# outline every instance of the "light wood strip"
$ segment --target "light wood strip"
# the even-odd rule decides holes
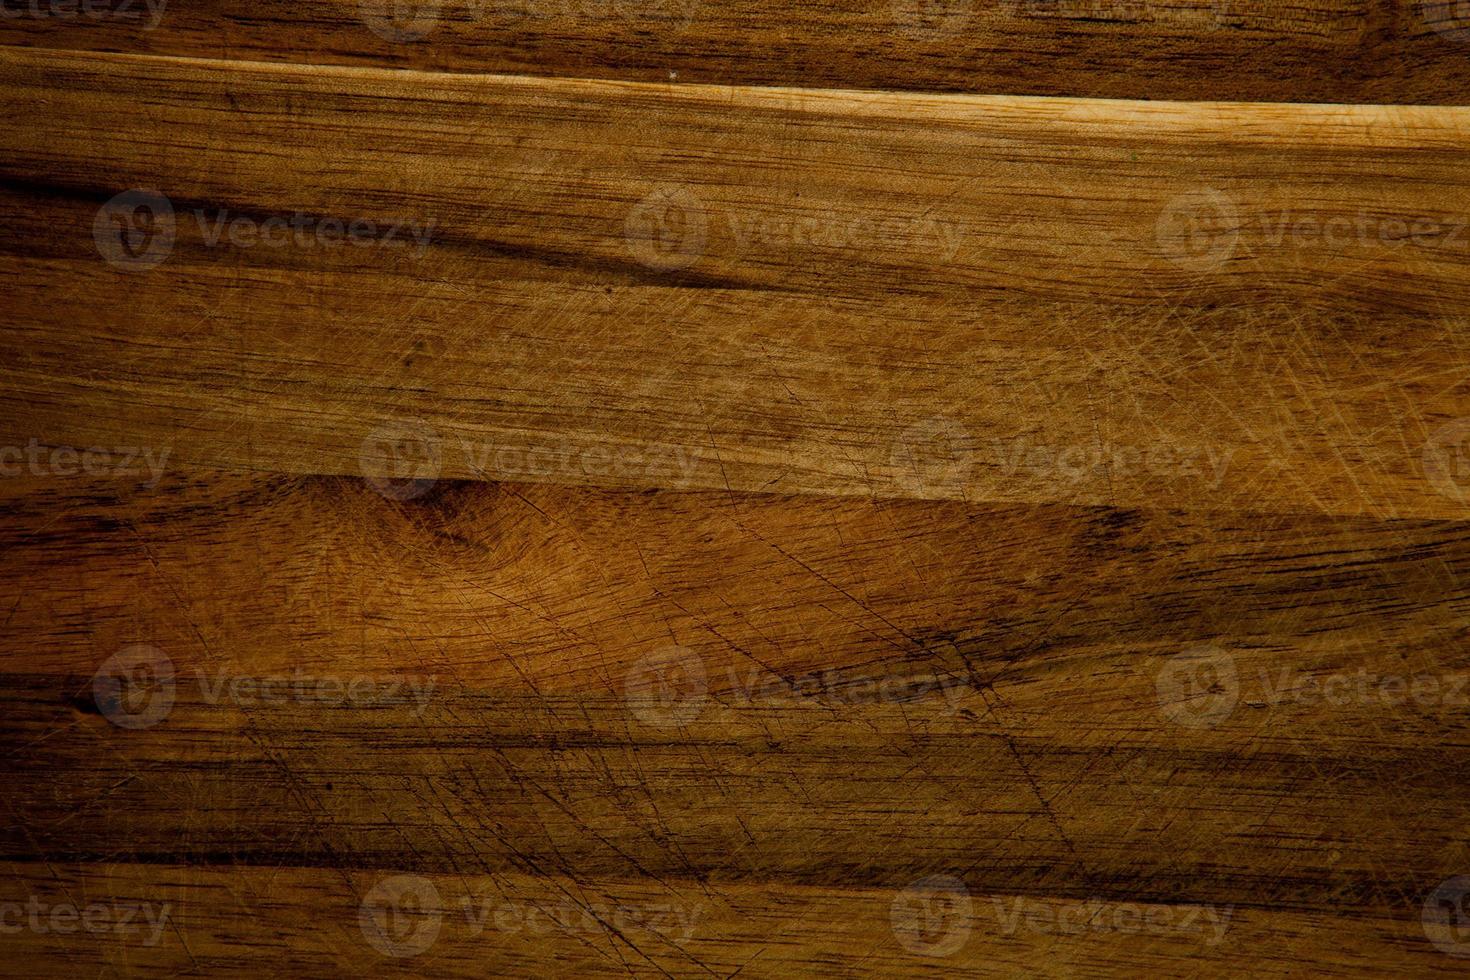
[[[0,401],[7,444],[145,446],[194,464],[324,473],[412,472],[521,481],[1406,516],[1464,516],[1466,272],[1469,109],[1127,103],[686,87],[265,66],[9,50],[0,55],[0,179],[19,216],[0,235],[13,281],[2,347],[13,372]],[[146,270],[126,255],[101,205],[120,189],[146,184],[169,196],[177,217],[172,248]],[[236,220],[280,238],[298,212],[310,231],[283,247],[208,239]],[[370,219],[379,239],[404,220],[395,245],[350,245],[311,233]],[[415,226],[429,243],[402,245]]]

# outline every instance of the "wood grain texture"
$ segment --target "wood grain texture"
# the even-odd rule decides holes
[[[212,58],[394,67],[428,71],[549,75],[646,81],[973,92],[1105,98],[1345,103],[1462,103],[1469,81],[1470,19],[1452,0],[1311,0],[1289,4],[1249,0],[845,0],[807,6],[755,0],[714,3],[707,0],[453,0],[398,4],[380,0],[212,0],[165,4],[159,0],[112,0],[87,4],[53,0],[6,0],[0,44]]]
[[[1470,587],[1470,107],[1470,17],[1440,0],[909,1],[304,2],[0,0],[0,358],[0,971],[30,975],[793,976],[1443,976],[1470,958]]]
[[[1006,507],[716,494],[625,494],[565,488],[448,483],[409,503],[384,498],[360,481],[194,474],[147,488],[128,480],[47,478],[9,483],[0,538],[15,593],[0,651],[8,815],[0,840],[4,859],[371,869],[387,872],[653,881],[677,889],[801,888],[895,894],[933,874],[954,877],[976,898],[1274,909],[1386,929],[1410,950],[1387,960],[1410,966],[1427,943],[1415,917],[1437,885],[1470,864],[1463,837],[1467,685],[1464,572],[1470,553],[1465,524],[1324,518],[1273,521],[1065,507]],[[162,653],[175,673],[168,713],[137,730],[118,727],[92,676],[134,643]],[[672,662],[676,694],[643,683]]]
[[[20,216],[0,237],[13,276],[4,354],[15,367],[3,399],[7,441],[149,446],[187,464],[333,474],[388,472],[384,430],[415,434],[436,475],[521,481],[957,499],[1434,517],[1465,515],[1460,421],[1470,414],[1462,327],[1468,288],[1467,109],[1162,104],[691,87],[264,66],[8,50],[0,56],[2,194]],[[97,245],[114,192],[147,184],[172,201],[175,236],[160,265],[139,269]],[[217,236],[234,223],[281,232],[300,215],[308,231],[278,247]],[[426,243],[341,242],[342,227],[424,229]],[[335,220],[337,245],[311,233]]]
[[[594,976],[851,976],[854,967],[867,974],[892,976],[1099,975],[1118,969],[1169,972],[1185,961],[1200,975],[1230,975],[1247,962],[1257,976],[1297,976],[1307,963],[1322,976],[1355,976],[1391,961],[1404,976],[1441,976],[1443,959],[1393,919],[1245,908],[1185,920],[1189,907],[1130,904],[1122,921],[1155,924],[1118,930],[1094,903],[972,895],[975,920],[957,952],[941,959],[916,954],[896,939],[892,927],[894,895],[883,890],[795,887],[758,882],[708,884],[465,872],[458,875],[413,875],[433,903],[407,912],[408,929],[437,928],[432,945],[412,958],[375,957],[373,975],[477,977],[486,975],[531,977],[559,971]],[[33,965],[35,976],[74,976],[78,970],[245,976],[264,965],[298,973],[338,975],[362,961],[378,919],[364,925],[361,910],[375,891],[398,876],[297,868],[205,868],[118,864],[59,865],[37,893],[43,916],[57,905],[108,909],[112,929],[129,908],[137,909],[121,938],[23,932],[11,950]],[[7,862],[0,874],[27,877],[34,867]],[[1223,941],[1213,942],[1215,920],[1228,923]],[[1006,931],[1018,908],[1026,924]],[[249,969],[238,953],[253,951]]]

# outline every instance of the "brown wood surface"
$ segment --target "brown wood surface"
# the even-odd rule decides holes
[[[7,439],[169,448],[177,462],[307,473],[383,473],[383,431],[416,432],[442,476],[609,485],[992,500],[1438,517],[1464,516],[1466,494],[1458,457],[1469,363],[1459,328],[1470,300],[1469,108],[1164,104],[833,93],[444,76],[9,51],[0,54],[0,181],[18,219],[0,235],[11,265]],[[115,190],[149,185],[174,202],[173,246],[152,268],[105,261],[93,232]],[[309,234],[279,247],[215,236],[236,220],[254,226],[303,219],[420,228],[427,244],[335,245]],[[689,222],[670,249],[639,222],[667,192]],[[1207,217],[1203,252],[1182,245]]]
[[[1443,976],[1470,962],[1470,591],[1470,352],[1470,108],[1461,107],[1470,21],[1454,3],[1300,3],[661,4],[394,7],[333,1],[175,4],[150,26],[92,6],[21,9],[8,0],[0,24],[0,358],[0,975],[371,976]]]
[[[1289,4],[1263,0],[844,0],[807,4],[754,0],[433,0],[418,3],[365,0],[85,0],[5,0],[0,44],[243,60],[393,67],[426,71],[541,75],[645,81],[972,92],[1155,100],[1462,104],[1470,81],[1470,13],[1453,0],[1303,0]]]
[[[894,893],[870,889],[843,890],[760,882],[704,884],[511,873],[397,876],[307,868],[206,868],[119,864],[58,865],[40,886],[37,898],[50,904],[104,910],[122,938],[106,946],[78,941],[75,933],[28,931],[17,935],[13,953],[62,977],[97,968],[126,973],[148,969],[190,975],[253,975],[240,950],[264,950],[281,969],[294,973],[340,974],[344,964],[361,962],[376,920],[363,921],[361,909],[388,882],[422,890],[431,902],[405,916],[407,936],[434,941],[414,957],[375,956],[373,975],[477,977],[487,975],[539,976],[554,971],[594,976],[849,976],[854,964],[871,975],[1101,975],[1120,966],[1155,973],[1177,972],[1184,963],[1196,974],[1222,976],[1238,972],[1243,946],[1259,976],[1296,976],[1305,968],[1326,976],[1361,976],[1386,960],[1428,976],[1445,960],[1393,919],[1253,908],[1215,909],[1136,903],[1108,907],[1095,902],[972,894],[970,931],[942,934],[963,944],[964,956],[917,956],[894,937]],[[8,863],[0,873],[28,876],[34,868]],[[1214,942],[1216,922],[1225,924],[1231,942]],[[1121,908],[1120,922],[1154,925],[1118,930],[1113,917]]]
[[[774,916],[778,931],[809,914],[842,914],[881,958],[904,953],[872,906],[935,873],[964,882],[982,936],[949,963],[976,969],[1020,943],[1060,944],[1060,961],[1150,964],[1157,943],[1198,945],[1214,931],[1071,948],[1077,936],[1035,923],[1006,932],[1018,904],[1102,903],[1108,916],[1139,903],[1191,911],[1196,926],[1228,908],[1295,910],[1299,957],[1434,963],[1415,917],[1425,896],[1466,862],[1463,800],[1453,791],[1466,767],[1465,573],[1470,543],[1462,523],[1200,516],[1105,509],[806,499],[760,495],[639,493],[444,482],[407,504],[341,478],[241,477],[200,472],[160,481],[44,477],[10,483],[0,537],[13,587],[1,671],[9,813],[0,852],[9,861],[116,862],[150,888],[174,879],[169,866],[289,866],[285,882],[321,882],[335,908],[358,894],[369,871],[452,876],[461,896],[526,876],[639,887],[708,902],[713,915]],[[161,653],[175,671],[168,713],[137,731],[114,726],[91,677],[115,652],[139,644]],[[696,660],[703,681],[670,700],[639,684],[645,665],[671,655],[681,671]],[[1223,672],[1207,692],[1171,686],[1169,677],[1200,653]],[[224,917],[224,898],[186,888],[175,903],[185,916]],[[559,952],[489,943],[474,950],[505,968]],[[727,903],[781,890],[781,908],[737,914]],[[1362,933],[1344,950],[1321,935],[1325,916]],[[628,939],[594,934],[593,953],[629,955]],[[1282,969],[1282,950],[1247,954]],[[659,956],[710,956],[698,943]],[[1219,943],[1246,941],[1225,922]]]

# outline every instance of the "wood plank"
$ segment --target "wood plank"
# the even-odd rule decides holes
[[[199,474],[146,488],[111,479],[8,482],[0,536],[13,594],[0,654],[8,812],[0,852],[8,860],[223,863],[676,879],[707,884],[783,882],[818,888],[900,889],[925,875],[950,874],[974,891],[1061,899],[1240,905],[1413,919],[1432,889],[1470,864],[1463,839],[1467,686],[1464,576],[1470,540],[1462,523],[1215,517],[1061,507],[1008,507],[716,494],[655,494],[447,483],[406,504],[357,481]],[[138,643],[168,659],[172,701],[126,700],[93,678]]]
[[[7,935],[7,951],[26,960],[31,976],[73,976],[81,970],[241,976],[267,965],[300,973],[474,977],[567,974],[602,976],[961,976],[1093,976],[1105,971],[1167,972],[1185,960],[1201,975],[1226,975],[1248,967],[1254,976],[1298,976],[1305,966],[1325,977],[1361,976],[1390,961],[1399,976],[1440,976],[1447,962],[1412,921],[1274,910],[1038,899],[1007,895],[960,893],[952,903],[922,902],[928,891],[793,887],[762,882],[698,885],[684,881],[645,881],[521,874],[404,875],[308,868],[200,868],[121,864],[45,865],[5,862],[0,873],[8,884],[0,899],[23,905],[15,925],[33,902],[39,926]],[[914,931],[915,911],[943,910],[931,931]],[[67,917],[70,908],[91,912],[92,932]]]
[[[0,20],[0,43],[178,56],[637,80],[950,91],[1143,99],[1459,104],[1470,81],[1465,55],[1470,22],[1450,0],[1305,0],[1287,5],[1256,0],[950,0],[844,0],[802,6],[765,0],[655,0],[609,3],[514,0],[390,4],[383,0],[209,0],[164,6],[160,0],[114,0],[88,4],[58,2],[56,15],[36,17],[52,0],[6,0],[10,16]]]
[[[0,235],[13,286],[0,348],[14,369],[0,406],[6,444],[144,446],[182,463],[308,473],[405,473],[404,445],[419,448],[427,476],[904,497],[1461,518],[1466,512],[1462,419],[1470,415],[1462,324],[1470,287],[1465,235],[1470,109],[1448,108],[1194,105],[720,88],[313,69],[6,49],[0,56],[0,194],[20,215]],[[120,189],[147,184],[168,195],[179,221],[164,261],[146,269],[124,256],[101,205]],[[208,240],[235,219],[280,235],[298,211],[313,233],[279,248]],[[378,243],[401,220],[428,232],[426,248],[344,245],[340,228],[371,219]]]

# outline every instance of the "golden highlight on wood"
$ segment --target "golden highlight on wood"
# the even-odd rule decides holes
[[[1470,278],[1465,139],[1470,109],[1163,104],[699,88],[238,65],[12,51],[2,55],[10,126],[1,137],[9,204],[23,216],[13,236],[11,438],[46,431],[63,443],[170,446],[180,462],[312,473],[377,474],[390,461],[379,445],[412,439],[436,475],[581,484],[1038,502],[1444,517],[1466,513],[1461,475],[1442,458],[1469,406],[1460,329]],[[167,235],[138,257],[119,250],[105,205],[116,189],[145,186],[167,212]],[[97,391],[125,412],[86,409]]]

